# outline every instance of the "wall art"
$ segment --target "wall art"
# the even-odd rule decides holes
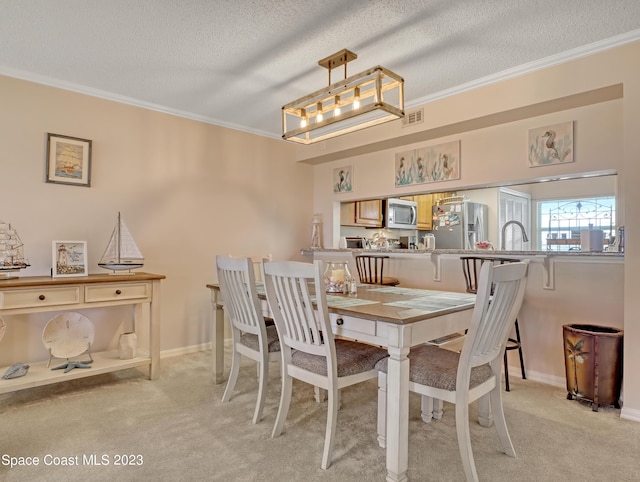
[[[90,140],[49,133],[47,141],[47,169],[46,182],[82,186],[89,187],[91,179],[91,157],[92,141]]]
[[[87,261],[87,245],[86,241],[52,241],[52,277],[63,277],[88,276]]]
[[[353,191],[353,171],[352,166],[343,167],[337,168],[333,170],[333,189],[334,193],[351,192]]]
[[[395,186],[397,187],[409,185],[460,179],[460,140],[431,146],[423,147],[395,154]]]
[[[529,163],[529,167],[537,167],[565,163],[574,162],[573,131],[573,121],[532,129],[530,129],[528,134],[529,150],[528,155]]]

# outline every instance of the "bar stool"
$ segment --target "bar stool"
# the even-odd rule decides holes
[[[398,285],[400,282],[396,277],[387,277],[383,276],[385,260],[389,258],[389,256],[383,255],[357,255],[355,257],[358,274],[361,283],[394,286]]]
[[[496,264],[500,264],[521,261],[517,259],[494,257],[464,256],[460,258],[462,262],[463,272],[466,284],[466,291],[470,293],[477,293],[478,277],[482,262],[487,261],[491,261]],[[526,376],[518,322],[517,317],[514,323],[516,338],[509,338],[505,349],[504,358],[505,386],[506,391],[510,391],[507,352],[513,350],[518,350],[522,375],[522,379],[526,379]]]

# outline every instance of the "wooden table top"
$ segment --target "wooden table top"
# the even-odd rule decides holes
[[[80,284],[119,282],[129,282],[159,280],[166,278],[165,275],[153,274],[141,272],[135,272],[131,274],[111,274],[107,273],[101,274],[90,274],[86,276],[68,277],[34,276],[8,278],[0,279],[0,289],[41,286]]]
[[[331,313],[399,324],[408,324],[451,313],[472,309],[475,303],[476,294],[445,291],[383,286],[379,285],[358,284],[358,291],[356,295],[347,295],[332,293],[327,293],[327,302]],[[264,285],[259,281],[258,286],[259,299],[266,299]],[[207,284],[208,289],[219,290],[218,284]]]

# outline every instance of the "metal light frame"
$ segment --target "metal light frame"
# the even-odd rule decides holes
[[[358,57],[354,53],[345,49],[317,62],[329,71],[329,86],[282,106],[282,139],[304,144],[309,144],[404,117],[404,79],[384,67],[377,66],[350,77],[346,75],[347,63]],[[344,64],[345,78],[331,85],[331,69]]]

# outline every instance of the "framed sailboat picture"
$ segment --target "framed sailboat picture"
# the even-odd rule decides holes
[[[53,241],[52,246],[52,277],[69,277],[88,276],[87,257],[87,245],[86,241]]]
[[[91,157],[92,141],[90,140],[48,133],[47,144],[47,174],[46,181],[52,183],[75,185],[89,187],[91,179]]]
[[[116,274],[116,271],[128,271],[125,273],[117,273],[120,274],[133,274],[130,269],[141,268],[144,264],[144,258],[141,253],[119,212],[118,213],[117,221],[107,247],[98,264],[102,268],[112,270],[112,274]]]

